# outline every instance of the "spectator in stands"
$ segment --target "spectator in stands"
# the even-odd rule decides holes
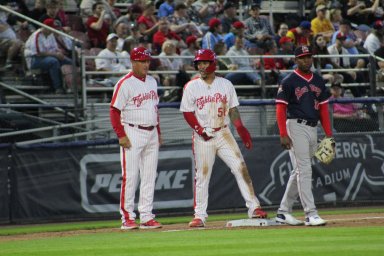
[[[116,0],[108,0],[107,3],[108,1],[108,5],[109,6],[105,9],[108,10],[108,7],[112,10],[112,14],[116,15],[115,16],[114,18],[113,15],[111,15],[111,18],[113,22],[117,20],[121,15],[121,11],[120,8],[114,6],[116,2]]]
[[[311,27],[311,23],[308,21],[302,21],[298,27],[293,28],[288,31],[286,36],[291,38],[293,40],[294,44],[296,47],[302,45],[310,45],[311,31],[312,33]]]
[[[237,70],[247,70],[248,72],[240,73],[230,73],[225,76],[225,78],[231,81],[234,85],[238,85],[243,83],[248,84],[252,84],[256,85],[260,84],[260,77],[256,70],[248,52],[244,47],[244,37],[237,37],[235,41],[235,45],[230,48],[226,54],[230,60],[232,65],[233,64],[237,65]],[[242,56],[245,58],[232,58],[232,56]],[[254,72],[249,72],[251,70],[254,70]]]
[[[167,18],[169,23],[170,23],[170,29],[176,33],[184,40],[189,36],[192,35],[196,35],[194,36],[200,37],[203,35],[199,27],[192,21],[191,21],[187,15],[187,8],[185,4],[184,3],[180,3],[175,6],[175,12]]]
[[[279,41],[280,49],[279,47],[278,55],[294,55],[294,48],[293,41],[291,38],[284,36],[285,37],[281,37]],[[293,69],[295,65],[295,62],[293,57],[284,57],[283,59],[282,57],[284,68],[287,69]]]
[[[238,66],[236,64],[232,64],[229,58],[223,58],[223,56],[225,56],[228,50],[225,43],[221,42],[219,42],[215,45],[214,50],[215,54],[220,58],[217,58],[217,64],[218,70],[222,71],[227,70],[236,70]],[[228,72],[224,73],[221,73],[219,74],[224,76],[229,73]]]
[[[231,32],[231,30],[233,23],[239,20],[236,15],[237,15],[237,7],[233,2],[229,1],[227,1],[224,6],[223,9],[223,13],[220,17],[221,22],[223,27],[222,32],[225,34],[227,34]]]
[[[16,34],[18,38],[24,42],[26,41],[31,34],[35,29],[34,25],[29,24],[29,22],[18,16],[9,13],[7,14],[8,16],[7,23],[11,26],[13,30]],[[1,4],[5,5],[12,10],[23,15],[27,16],[31,15],[28,13],[30,13],[28,8],[23,0],[3,0]]]
[[[340,23],[339,30],[334,33],[332,37],[331,44],[334,44],[336,40],[336,36],[340,33],[342,33],[345,35],[346,39],[343,43],[343,47],[347,49],[350,54],[359,54],[359,50],[355,47],[360,44],[359,43],[356,36],[351,29],[351,24],[349,20],[343,19]]]
[[[378,129],[377,123],[371,118],[366,109],[359,107],[358,104],[352,103],[339,103],[335,102],[332,103],[333,117],[333,126],[337,132],[345,132],[368,131],[373,131]],[[331,86],[331,99],[339,99],[344,98],[344,89],[340,83],[335,82]]]
[[[361,2],[357,0],[349,0],[343,5],[342,14],[343,18],[347,19],[353,23],[356,24],[369,24],[373,22],[374,20],[374,14],[376,11],[379,5],[380,0],[374,0],[371,6],[366,6],[366,2]]]
[[[215,16],[218,17],[222,15],[224,11],[224,8],[226,0],[216,0],[215,3],[216,3]]]
[[[265,45],[265,41],[274,38],[274,33],[269,22],[266,18],[260,16],[260,4],[252,4],[250,11],[250,17],[244,21],[245,26],[246,28],[244,33],[247,40],[251,43],[255,44],[259,48],[264,49]]]
[[[122,22],[127,24],[129,28],[136,26],[137,21],[138,17],[140,17],[143,11],[143,9],[137,4],[132,4],[128,9],[127,13],[126,14],[121,16],[116,20],[115,25],[118,24]]]
[[[340,23],[343,19],[341,12],[341,9],[335,8],[330,10],[330,18],[329,18],[336,32],[337,30],[338,32]]]
[[[372,54],[382,46],[384,41],[384,25],[383,21],[379,20],[374,23],[372,31],[370,33],[367,37],[364,44],[364,48],[371,54]]]
[[[86,23],[88,37],[89,37],[92,47],[101,48],[105,48],[106,43],[106,39],[109,33],[110,29],[110,27],[106,21],[104,20],[107,13],[106,12],[104,8],[104,6],[102,2],[96,2],[92,7],[93,11],[93,15],[88,17],[88,19]]]
[[[337,35],[335,44],[331,45],[327,48],[330,55],[349,55],[349,54],[346,48],[343,47],[343,41],[346,40],[346,36],[341,32]],[[344,83],[349,83],[362,82],[364,81],[363,76],[361,72],[349,71],[337,72],[342,75]],[[350,56],[346,56],[344,57],[331,57],[332,62],[336,64],[336,69],[345,69],[352,68],[350,62]],[[356,97],[364,96],[365,92],[365,89],[357,87],[352,87],[351,90],[352,94]],[[365,63],[361,63],[357,62],[356,68],[363,68]]]
[[[39,19],[42,15],[46,13],[45,5],[44,0],[36,0],[34,4],[34,8],[31,10],[29,14],[31,18],[35,20],[39,20]],[[35,26],[33,23],[32,26]]]
[[[127,70],[131,68],[131,63],[128,58],[123,58],[128,56],[125,56],[120,52],[116,50],[118,39],[119,38],[116,33],[112,33],[107,36],[106,43],[106,48],[101,51],[100,52],[95,59],[96,69],[98,71],[106,71],[127,73]],[[107,75],[107,78],[102,81],[98,81],[96,82],[108,87],[113,87],[118,81],[122,76],[118,74]]]
[[[5,64],[3,68],[6,69],[11,69],[13,66],[14,62],[18,57],[22,55],[22,52],[24,44],[20,39],[18,39],[16,34],[12,27],[7,23],[7,15],[4,11],[0,11],[0,51],[4,53],[5,53],[6,59]]]
[[[189,81],[189,77],[185,71],[185,67],[183,62],[181,58],[167,58],[170,57],[175,57],[180,56],[176,52],[176,46],[174,42],[170,40],[168,40],[163,43],[161,52],[159,55],[161,64],[158,70],[171,71],[176,71],[176,74],[163,74],[163,79],[162,77],[161,84],[165,87],[174,86],[178,86],[179,88],[175,90],[168,90],[164,92],[162,99],[165,101],[175,101],[180,100],[182,89],[187,82]]]
[[[180,48],[185,48],[187,47],[183,40],[174,32],[169,29],[169,25],[168,21],[166,19],[162,20],[161,20],[159,25],[158,30],[153,36],[153,48],[156,48],[156,52],[160,52],[162,47],[162,44],[167,40],[173,40],[176,44],[177,53],[178,52],[180,52]]]
[[[55,93],[64,93],[62,85],[62,79],[61,66],[65,64],[71,65],[72,61],[61,52],[58,46],[55,38],[52,32],[46,28],[42,28],[35,31],[28,39],[25,45],[24,54],[28,69],[41,69],[44,73],[44,71],[48,71],[52,84]],[[43,21],[44,24],[52,28],[57,29],[54,18],[49,18]]]
[[[222,31],[222,25],[220,20],[216,18],[213,18],[209,21],[208,26],[209,24],[209,29],[207,33],[204,36],[202,40],[202,48],[205,49],[209,49],[213,50],[214,47],[217,42],[223,42],[223,36],[221,35]]]
[[[317,57],[315,56],[318,55],[329,55],[326,41],[323,35],[319,34],[314,37],[312,45],[312,52],[315,58],[313,59],[313,63],[314,67],[323,78],[325,80],[331,82],[329,83],[333,83],[338,76],[336,73],[334,74],[330,71],[327,73],[321,73],[320,71],[323,69],[331,69],[336,68],[339,66],[337,64],[333,62],[331,58]]]
[[[282,58],[265,58],[263,59],[264,63],[264,69],[269,71],[271,72],[266,73],[265,80],[265,84],[271,85],[273,84],[277,84],[283,77],[284,76],[280,74],[280,70],[284,70],[285,66]],[[278,48],[274,40],[270,40],[266,45],[266,52],[263,56],[272,56],[277,54],[278,52]],[[272,94],[275,96],[276,92]]]
[[[80,6],[80,13],[83,18],[84,16],[84,21],[85,23],[87,19],[86,17],[92,16],[94,13],[94,9],[93,7],[96,2],[101,3],[103,6],[104,11],[105,9],[105,14],[108,14],[112,21],[113,23],[117,18],[112,8],[108,2],[107,0],[82,0]]]
[[[366,39],[369,34],[372,28],[365,24],[361,24],[357,26],[355,31],[354,32],[357,38],[358,43],[359,41],[359,46],[356,47],[359,49],[359,53],[362,46],[363,47],[364,44],[366,40]]]
[[[152,43],[152,39],[153,35],[157,30],[160,23],[160,22],[156,17],[154,14],[156,10],[155,11],[155,6],[153,2],[149,1],[144,6],[142,15],[139,17],[137,21],[140,33],[143,35],[143,40],[147,43]]]
[[[277,46],[280,46],[280,40],[282,37],[286,37],[286,35],[288,31],[288,25],[285,23],[281,23],[279,26],[279,28],[276,35],[274,37],[275,43],[276,41]]]
[[[165,0],[160,6],[157,14],[158,18],[167,17],[170,15],[172,15],[174,12],[174,0]]]
[[[58,11],[56,16],[60,19],[61,23],[61,27],[62,26],[64,31],[67,32],[69,32],[71,29],[69,25],[69,22],[67,14],[65,12],[64,8],[64,4],[65,0],[57,0],[58,4]]]
[[[316,8],[316,16],[311,22],[311,30],[313,31],[313,35],[316,36],[317,34],[321,34],[327,42],[330,42],[332,36],[335,30],[330,20],[325,16],[327,9],[325,5],[318,5]]]
[[[204,24],[208,24],[211,19],[215,17],[216,17],[216,10],[217,6],[216,2],[215,2],[208,0],[198,0],[191,5],[194,6],[196,10],[199,14],[199,16]]]
[[[194,4],[195,0],[186,0],[185,3],[185,4],[187,7],[187,14],[188,18],[198,26],[200,27],[203,23],[202,18],[201,20],[200,14],[197,9],[196,6],[192,5]]]
[[[121,22],[117,24],[116,23],[115,30],[118,37],[116,51],[120,51],[121,52],[123,48],[125,41],[129,35],[129,29],[128,24],[124,22]],[[130,52],[129,50],[128,52]]]
[[[240,21],[235,21],[231,26],[231,30],[229,33],[225,35],[223,39],[225,44],[226,44],[227,48],[228,49],[234,45],[235,43],[235,38],[239,36],[242,37],[244,37],[245,24]]]
[[[191,56],[191,58],[187,59],[182,59],[186,71],[187,70],[194,70],[193,57],[194,57],[197,50],[201,48],[200,47],[197,40],[198,38],[195,36],[192,35],[186,38],[186,40],[187,48],[181,51],[181,56]]]
[[[358,118],[359,116],[358,112],[358,108],[355,104],[351,103],[334,103],[332,104],[333,112],[333,118],[344,118],[351,119]],[[339,99],[343,97],[343,89],[341,84],[337,82],[333,83],[332,83],[330,88],[331,96],[332,99]]]
[[[143,43],[143,37],[140,33],[138,27],[139,26],[135,26],[131,27],[131,33],[125,40],[124,45],[127,45],[123,48],[129,49],[126,51],[129,52],[134,48],[139,46],[142,41]]]
[[[64,32],[68,32],[71,30],[69,26],[67,26],[66,21],[67,23],[67,18],[63,12],[61,12],[61,16],[59,16],[60,4],[59,0],[47,0],[45,7],[46,9],[46,13],[42,15],[39,19],[40,23],[49,18],[50,18],[54,19],[57,27],[62,29]]]

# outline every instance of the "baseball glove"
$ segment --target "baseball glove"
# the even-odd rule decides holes
[[[325,164],[328,164],[332,162],[332,161],[335,157],[335,142],[334,138],[326,137],[320,143],[315,153],[315,157],[321,162]]]

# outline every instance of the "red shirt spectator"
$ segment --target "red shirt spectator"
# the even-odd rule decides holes
[[[161,48],[163,44],[166,40],[173,40],[180,41],[181,39],[181,37],[174,32],[169,29],[169,23],[166,21],[164,21],[160,23],[158,31],[154,34],[153,39],[153,44],[159,52],[161,52]]]
[[[92,6],[93,12],[93,16],[88,17],[86,24],[88,32],[87,32],[93,48],[94,47],[101,48],[105,48],[106,46],[106,39],[109,33],[110,28],[108,24],[104,19],[105,12],[104,7],[102,3],[96,3]]]

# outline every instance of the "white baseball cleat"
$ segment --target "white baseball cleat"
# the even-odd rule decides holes
[[[308,226],[321,226],[326,225],[326,221],[321,218],[321,217],[317,215],[313,215],[315,216],[306,217],[305,221],[305,225]]]
[[[284,214],[277,214],[276,219],[275,217],[276,222],[283,223],[290,225],[295,226],[303,225],[304,223],[304,222],[297,219],[292,216],[291,214],[286,213]]]

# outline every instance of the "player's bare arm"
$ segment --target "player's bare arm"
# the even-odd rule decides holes
[[[229,109],[229,114],[228,112],[231,122],[234,123],[234,120],[240,119],[240,114],[237,108],[238,107],[234,107],[234,108]]]

